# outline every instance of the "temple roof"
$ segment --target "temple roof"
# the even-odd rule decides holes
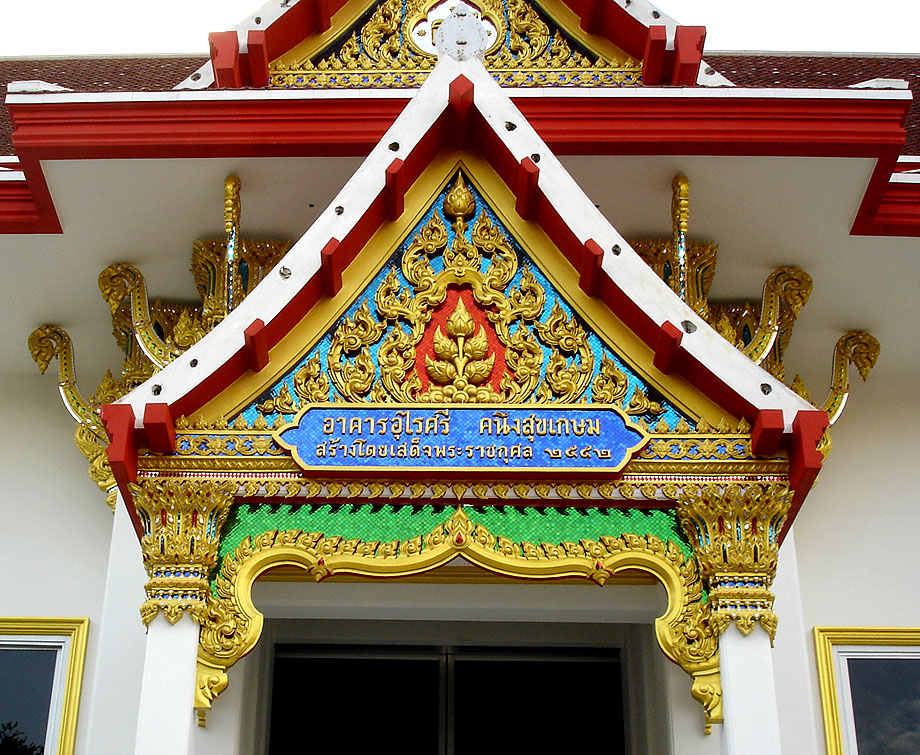
[[[706,53],[706,62],[740,89],[766,88],[841,89],[872,79],[901,79],[907,81],[914,98],[904,125],[907,135],[902,155],[920,155],[920,56],[872,56],[853,54],[804,55],[781,53],[715,53]],[[170,91],[205,64],[208,58],[194,55],[163,57],[97,57],[18,59],[0,59],[0,89],[4,94],[10,82],[39,80],[78,92],[92,93]],[[0,155],[13,155],[11,122],[5,107],[0,109]]]

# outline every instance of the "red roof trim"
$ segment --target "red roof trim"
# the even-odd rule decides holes
[[[889,184],[906,134],[902,126],[910,101],[902,99],[848,99],[724,97],[548,97],[515,97],[515,103],[555,154],[671,154],[777,156],[869,157],[879,159],[852,233],[920,236],[920,184]],[[15,188],[0,187],[0,233],[55,233],[61,230],[40,165],[40,160],[180,157],[365,156],[404,108],[408,98],[378,98],[370,108],[367,99],[238,99],[89,103],[81,102],[8,103],[14,127],[13,141],[34,205],[30,208],[20,181]]]
[[[237,31],[215,32],[209,35],[210,57],[215,73],[216,85],[221,88],[235,88],[267,85],[269,63],[287,52],[311,35],[322,33],[330,28],[332,16],[346,5],[346,0],[302,0],[289,8],[264,29],[248,29],[247,34],[247,52],[241,52]],[[664,31],[663,27],[647,27],[624,8],[611,0],[562,0],[580,18],[582,28],[590,33],[602,36],[640,62],[645,57],[654,28]],[[662,51],[667,64],[657,77],[645,80],[647,84],[695,85],[702,56],[705,27],[678,27],[674,51]],[[685,34],[681,29],[692,30]]]

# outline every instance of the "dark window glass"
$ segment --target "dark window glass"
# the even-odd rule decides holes
[[[0,738],[11,739],[44,748],[50,707],[55,667],[58,653],[57,648],[34,648],[24,649],[0,646],[0,726],[4,726],[0,734]],[[25,748],[22,752],[31,752]]]
[[[849,658],[847,662],[853,706],[858,750],[859,755],[915,755],[920,752],[920,659],[870,658]]]
[[[619,658],[569,657],[565,655],[527,654],[503,658],[468,656],[461,654],[454,661],[455,728],[454,737],[456,755],[483,752],[565,752],[582,749],[616,755],[624,752],[624,726],[621,676]],[[489,732],[487,741],[483,741],[484,732]]]
[[[439,663],[437,658],[375,657],[367,655],[331,657],[305,655],[300,657],[278,654],[274,666],[270,738],[270,755],[306,752],[385,752],[391,747],[402,755],[432,755],[439,751]]]
[[[308,648],[278,647],[274,663],[270,725],[270,754],[307,751],[357,752],[386,750],[391,746],[402,755],[466,755],[471,753],[568,751],[577,742],[612,755],[625,753],[624,706],[619,652],[615,650],[584,654],[567,650],[491,649],[428,649]]]

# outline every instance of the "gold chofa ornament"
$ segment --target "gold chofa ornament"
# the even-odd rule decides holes
[[[791,339],[796,320],[811,294],[813,283],[808,273],[794,266],[779,267],[770,274],[764,284],[761,303],[711,301],[709,296],[717,261],[718,245],[713,242],[701,242],[688,239],[689,217],[689,179],[680,173],[672,181],[672,231],[670,239],[632,240],[631,245],[674,292],[728,341],[779,380],[785,380],[784,355]],[[827,399],[818,407],[828,413],[832,425],[843,411],[849,389],[848,376],[849,364],[856,366],[863,381],[876,362],[881,348],[878,341],[865,331],[855,330],[844,334],[835,346],[832,379]],[[796,375],[790,387],[807,400],[811,398],[800,377]]]

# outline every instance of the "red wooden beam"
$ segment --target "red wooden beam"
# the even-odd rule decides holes
[[[682,330],[669,321],[665,321],[660,327],[657,338],[653,360],[654,366],[664,374],[669,374],[675,371],[683,335]]]
[[[244,341],[248,366],[253,372],[258,373],[269,363],[269,349],[266,334],[265,324],[260,318],[256,318],[244,331]]]
[[[144,413],[143,422],[148,446],[152,452],[162,454],[171,454],[175,452],[176,444],[176,435],[173,420],[168,403],[151,403],[146,406]]]

